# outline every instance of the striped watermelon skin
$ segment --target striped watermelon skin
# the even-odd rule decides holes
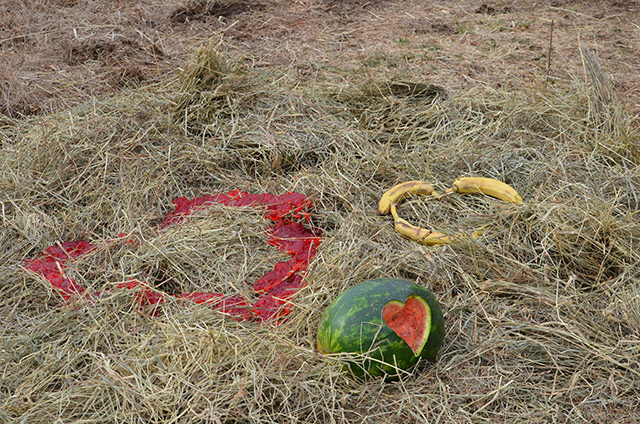
[[[386,375],[397,376],[396,367],[407,370],[421,358],[434,361],[444,336],[444,320],[439,303],[431,291],[408,280],[381,278],[362,282],[343,292],[323,314],[318,334],[318,349],[324,353],[345,353],[366,354],[370,359],[364,358],[349,363],[350,369],[357,377]],[[410,295],[420,296],[427,302],[431,311],[431,327],[427,341],[419,356],[414,355],[409,345],[387,326],[382,319],[382,310],[389,301],[394,300],[404,303]]]

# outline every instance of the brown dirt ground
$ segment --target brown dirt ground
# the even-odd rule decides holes
[[[106,96],[132,86],[161,81],[181,67],[191,47],[216,36],[223,46],[241,54],[256,65],[302,79],[341,77],[346,72],[356,76],[376,73],[407,74],[453,89],[464,89],[480,85],[506,89],[543,83],[560,84],[574,78],[585,78],[578,46],[583,43],[596,52],[610,76],[619,97],[635,115],[640,111],[640,1],[580,1],[572,0],[530,1],[322,0],[144,0],[140,1],[44,0],[3,0],[0,6],[0,113],[12,117],[47,113],[78,104],[94,96]]]

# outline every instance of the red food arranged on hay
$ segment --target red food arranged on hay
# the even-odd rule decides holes
[[[259,298],[252,303],[240,295],[230,296],[224,293],[210,292],[195,292],[176,295],[179,299],[185,299],[199,304],[206,303],[238,320],[279,320],[291,312],[291,306],[288,301],[305,283],[303,277],[309,262],[313,258],[320,243],[320,230],[310,229],[301,223],[293,220],[303,218],[309,223],[312,204],[310,199],[300,193],[286,193],[282,195],[261,194],[257,195],[235,190],[224,194],[198,197],[190,200],[182,196],[174,200],[175,210],[167,214],[160,225],[160,229],[180,223],[197,208],[205,208],[216,203],[237,207],[248,206],[260,206],[266,210],[266,218],[274,222],[266,231],[270,234],[266,242],[291,256],[289,261],[276,263],[273,269],[256,281],[253,286]],[[67,302],[85,296],[85,289],[64,274],[65,264],[95,250],[97,245],[80,240],[49,247],[39,257],[24,260],[25,268],[41,275],[52,284]],[[136,300],[140,306],[159,306],[168,294],[152,288],[145,282],[132,280],[118,285],[118,287],[137,291]],[[129,239],[128,244],[136,244]]]

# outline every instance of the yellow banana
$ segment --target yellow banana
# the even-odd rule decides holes
[[[392,205],[400,201],[410,194],[421,194],[430,195],[432,194],[437,196],[433,185],[422,181],[408,181],[396,185],[384,193],[379,202],[379,206],[378,210],[380,214],[384,215],[389,213]]]
[[[442,198],[434,189],[433,185],[422,181],[407,181],[394,186],[385,193],[380,200],[378,209],[380,214],[388,214],[390,211],[394,219],[394,227],[396,232],[416,242],[430,246],[441,244],[450,244],[466,238],[476,239],[484,233],[484,227],[469,234],[462,234],[448,235],[444,233],[430,230],[413,225],[398,216],[397,204],[409,194],[420,194],[433,195],[438,199]],[[454,180],[453,187],[445,190],[445,195],[456,192],[461,194],[474,193],[481,193],[511,203],[522,203],[522,199],[516,190],[507,184],[491,178],[473,177],[465,177]]]
[[[497,198],[506,202],[521,204],[522,203],[522,199],[518,192],[506,183],[491,178],[475,177],[463,177],[454,181],[453,185],[453,189],[447,189],[444,193],[456,192],[461,194],[474,193],[480,193]]]
[[[453,241],[451,237],[443,233],[430,230],[413,225],[401,218],[399,216],[396,209],[396,204],[392,203],[390,207],[391,214],[393,215],[395,231],[404,236],[409,238],[414,241],[431,246],[439,244],[449,244]]]

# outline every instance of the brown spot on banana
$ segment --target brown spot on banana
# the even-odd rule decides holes
[[[390,209],[394,219],[394,229],[400,234],[410,239],[419,243],[428,245],[430,246],[438,244],[450,244],[452,240],[449,236],[443,233],[434,231],[416,226],[399,217],[396,207],[396,203],[392,204]]]

